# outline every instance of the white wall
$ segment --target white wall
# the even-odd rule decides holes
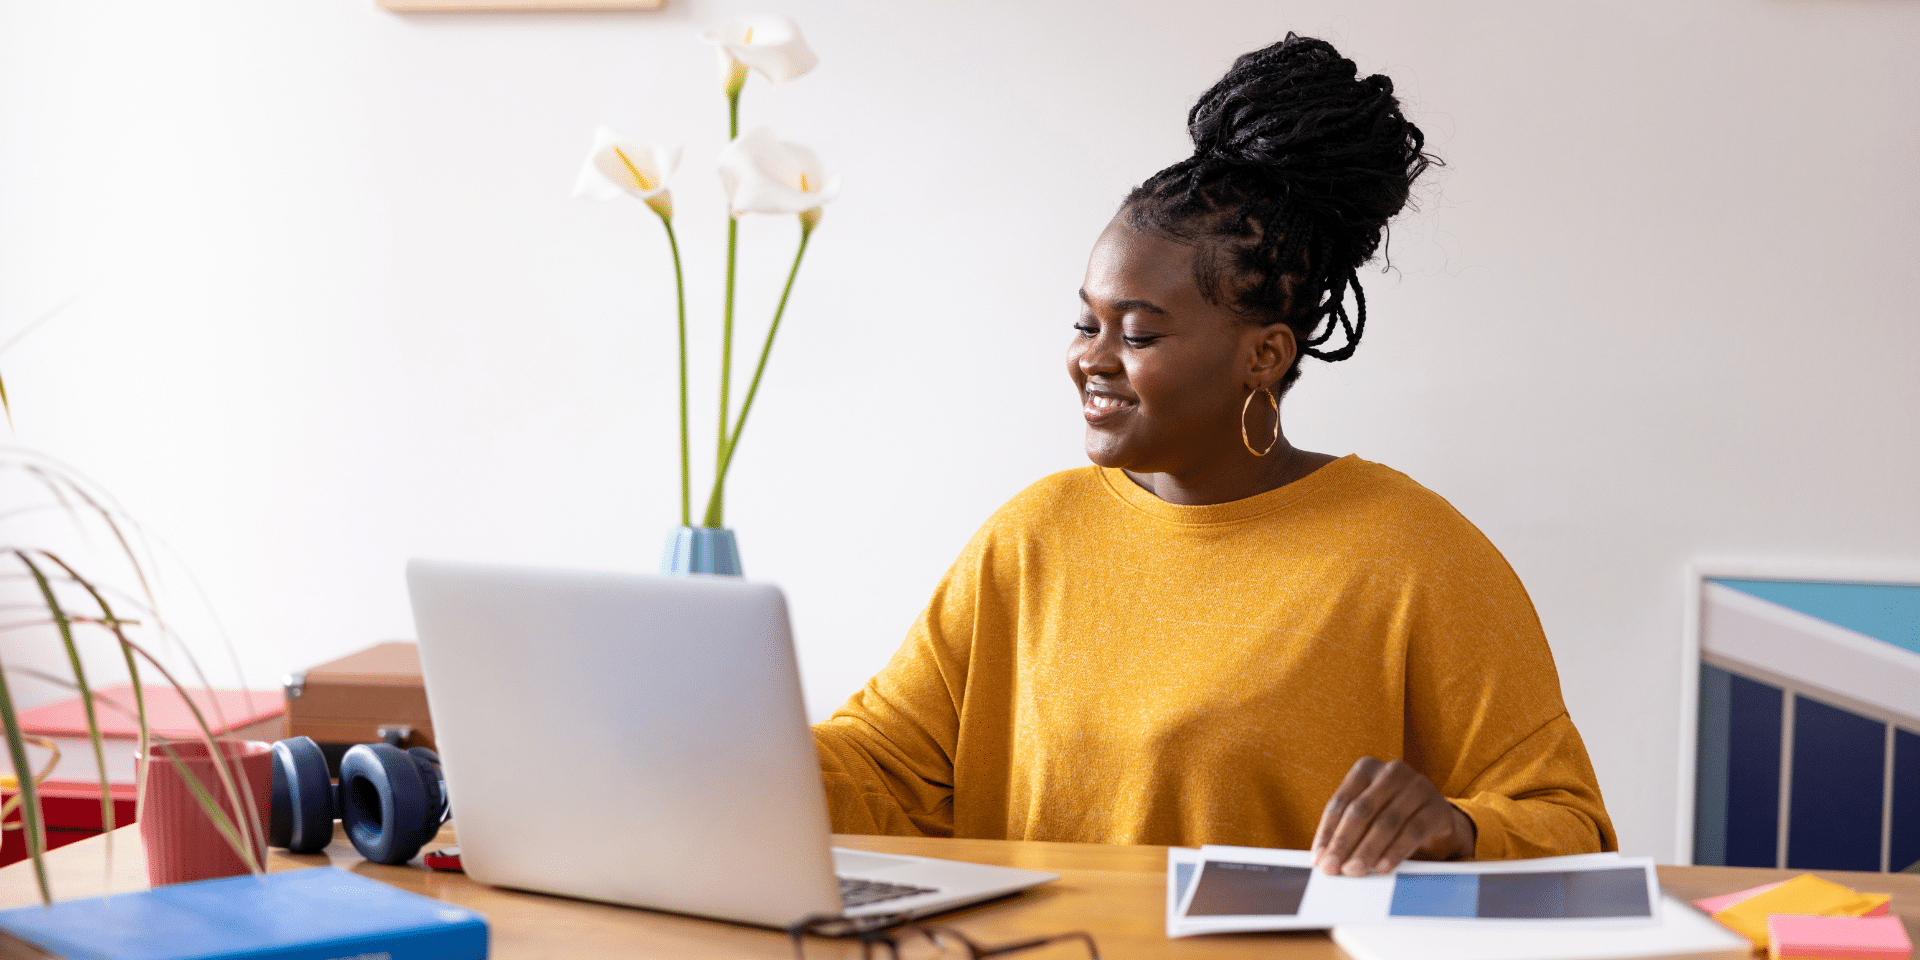
[[[1628,851],[1671,854],[1683,563],[1702,555],[1911,561],[1920,551],[1920,319],[1910,281],[1920,256],[1920,5],[1876,0],[1584,3],[982,1],[964,4],[785,2],[824,58],[818,72],[783,88],[749,87],[746,117],[816,146],[847,182],[816,238],[730,489],[749,573],[790,589],[813,710],[824,713],[885,660],[955,551],[992,507],[1038,475],[1079,463],[1079,418],[1061,366],[1086,249],[1128,186],[1184,154],[1185,107],[1237,55],[1293,29],[1330,38],[1367,70],[1388,72],[1447,164],[1394,235],[1395,272],[1369,277],[1372,326],[1356,361],[1309,370],[1286,411],[1303,446],[1388,462],[1450,498],[1502,547],[1532,589]],[[413,555],[649,570],[676,515],[670,286],[659,227],[639,205],[574,202],[567,190],[597,122],[687,142],[688,168],[676,187],[703,371],[712,365],[722,218],[710,171],[724,114],[698,30],[741,6],[677,0],[660,14],[395,16],[365,2],[0,0],[0,332],[80,295],[66,312],[0,359],[22,440],[64,457],[111,489],[196,572],[253,682],[412,630],[399,569]],[[743,229],[746,345],[764,322],[794,233],[790,223],[752,221]],[[17,633],[4,641],[9,664],[40,655]],[[708,435],[712,398],[701,382],[696,438]]]

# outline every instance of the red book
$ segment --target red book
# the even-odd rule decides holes
[[[98,782],[82,783],[49,780],[42,783],[38,794],[43,815],[46,849],[53,849],[99,834],[103,826]],[[25,832],[19,829],[22,811],[16,809],[5,819],[10,828],[0,835],[0,867],[26,859]],[[111,791],[115,826],[122,826],[134,822],[137,813],[133,785],[115,784]],[[10,785],[0,791],[0,800],[10,799],[15,791]]]
[[[278,739],[285,702],[282,691],[189,690],[190,697],[215,736],[269,740]],[[98,774],[80,697],[76,696],[19,712],[21,732],[53,739],[60,747],[62,756],[50,779],[98,783]],[[109,781],[118,785],[135,783],[134,756],[137,751],[138,727],[132,715],[134,700],[130,683],[95,688],[95,715],[102,737]],[[196,739],[201,735],[184,698],[168,684],[150,682],[142,685],[150,734],[157,739],[177,740]],[[37,772],[47,752],[29,743],[29,760]],[[101,701],[105,699],[123,706],[125,713]]]

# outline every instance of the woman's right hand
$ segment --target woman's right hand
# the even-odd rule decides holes
[[[1473,820],[1442,796],[1431,780],[1398,759],[1385,763],[1369,756],[1357,761],[1325,807],[1312,846],[1315,867],[1329,875],[1361,876],[1390,872],[1408,858],[1441,860],[1472,857],[1477,837]]]

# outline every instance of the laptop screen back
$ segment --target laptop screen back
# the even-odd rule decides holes
[[[817,757],[806,722],[784,599],[777,587],[731,579],[566,572],[414,560],[407,566],[423,672],[466,871],[484,883],[777,926],[804,915],[840,909]]]

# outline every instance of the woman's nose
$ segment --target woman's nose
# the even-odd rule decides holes
[[[1113,337],[1105,330],[1091,338],[1076,339],[1074,362],[1083,375],[1090,376],[1110,373],[1119,370],[1118,353],[1114,348]]]

